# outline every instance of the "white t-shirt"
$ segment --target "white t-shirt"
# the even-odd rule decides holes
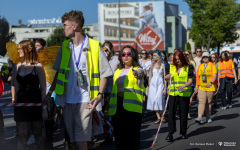
[[[114,74],[115,72],[116,71],[118,67],[117,67],[119,63],[118,56],[112,56],[110,60],[109,59],[109,63],[113,72]],[[110,78],[109,76],[107,83],[104,93],[111,93],[113,84],[113,76],[111,76]]]
[[[202,58],[203,57],[197,58],[199,57],[195,57],[194,60],[196,64],[195,72],[197,72],[198,68],[198,66],[202,63],[200,62]]]
[[[66,103],[82,103],[89,102],[90,100],[89,96],[87,79],[86,74],[87,76],[86,69],[86,65],[87,61],[86,58],[86,54],[82,51],[79,64],[77,69],[75,63],[74,54],[74,52],[77,60],[77,62],[80,52],[80,51],[82,44],[81,44],[75,48],[74,46],[74,50],[71,54],[71,57],[69,63],[70,63],[69,66],[70,68],[74,68],[69,71],[68,78],[68,83],[74,83],[72,84],[67,84],[66,91]],[[77,83],[77,72],[81,69],[83,76],[84,76],[85,82],[83,85],[84,86],[78,86]]]
[[[150,67],[152,63],[151,59],[150,61],[149,59],[145,64],[142,60],[141,58],[139,61],[140,66],[144,69],[146,70],[147,74],[148,78],[149,77],[150,71]]]

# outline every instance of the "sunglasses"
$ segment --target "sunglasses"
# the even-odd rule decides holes
[[[203,51],[196,51],[197,53],[201,53]]]
[[[106,47],[101,48],[107,53],[105,54],[109,54],[110,52],[108,48]]]
[[[126,57],[127,56],[132,57],[132,53],[130,52],[126,53],[121,53],[121,57]]]
[[[186,56],[188,56],[190,55],[185,53]]]
[[[141,53],[142,55],[146,55],[146,53]]]
[[[217,58],[215,57],[210,57],[213,58]]]

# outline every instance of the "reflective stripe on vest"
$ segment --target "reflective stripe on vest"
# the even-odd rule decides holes
[[[176,68],[176,66],[172,65],[170,65],[170,74],[172,74],[172,79],[171,83],[170,92],[169,94],[173,96],[190,97],[191,95],[191,88],[190,86],[183,88],[183,90],[182,91],[178,91],[177,87],[181,86],[187,83],[188,81],[188,75],[189,67],[187,66],[182,68],[180,74],[178,75]]]
[[[89,38],[89,42],[90,48],[87,52],[87,68],[89,80],[89,92],[90,100],[91,100],[95,97],[97,97],[99,90],[100,77],[98,64],[99,62],[99,47],[100,43],[99,42]],[[67,71],[71,70],[71,68],[68,68],[69,62],[71,55],[71,51],[69,47],[69,45],[71,41],[71,39],[64,41],[62,47],[62,56],[60,66],[60,70],[59,68],[57,82],[55,90],[56,94],[61,95],[64,93],[65,89],[64,89],[66,85],[64,83],[69,81],[67,80],[66,79],[66,75]]]
[[[124,92],[123,105],[124,109],[125,109],[132,112],[142,113],[142,108],[143,98],[146,90],[144,86],[144,84],[143,82],[140,89],[137,84],[137,79],[133,76],[132,69],[130,69],[127,75],[124,80]],[[113,115],[116,113],[117,109],[117,93],[118,91],[116,82],[122,70],[123,69],[117,69],[114,74],[113,81],[113,85],[110,99],[109,104],[109,112],[108,110],[109,115]],[[135,67],[133,69],[135,70],[139,67]]]
[[[133,92],[137,94],[143,95],[143,97],[145,93],[142,91],[131,88],[127,88],[129,89],[124,89],[124,92]]]
[[[124,101],[125,103],[134,104],[141,106],[142,106],[142,102],[137,101],[135,100],[129,99],[125,99]]]
[[[219,65],[220,69],[219,67],[220,74],[219,78],[223,78],[228,77],[233,78],[234,76],[232,69],[233,69],[232,66],[232,62],[233,64],[232,59],[229,59],[226,64],[222,61],[219,62]]]

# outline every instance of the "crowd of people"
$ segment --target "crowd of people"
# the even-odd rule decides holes
[[[42,103],[42,106],[24,107],[15,107],[14,112],[14,119],[17,125],[17,150],[26,150],[27,144],[35,143],[38,150],[49,149],[53,149],[52,141],[56,114],[62,108],[62,114],[58,113],[59,117],[63,118],[65,130],[65,139],[69,148],[75,147],[76,150],[87,150],[89,147],[88,142],[93,140],[95,136],[101,134],[105,138],[110,140],[115,139],[115,145],[117,150],[138,150],[140,147],[140,133],[143,114],[145,114],[151,111],[155,111],[157,120],[153,122],[157,124],[161,121],[168,122],[168,135],[165,139],[170,142],[174,140],[173,135],[176,131],[176,119],[180,117],[180,132],[182,139],[187,139],[187,129],[188,119],[192,119],[191,112],[190,97],[194,94],[193,100],[198,100],[198,117],[194,120],[200,124],[204,123],[203,118],[205,115],[207,124],[212,122],[211,114],[212,100],[217,107],[218,96],[217,92],[221,93],[222,105],[223,110],[232,107],[232,94],[233,84],[237,84],[237,71],[231,54],[226,51],[221,52],[220,59],[216,53],[210,53],[199,48],[196,51],[196,56],[189,50],[182,51],[176,48],[172,54],[166,55],[165,51],[153,51],[141,50],[140,55],[137,50],[130,46],[123,47],[120,52],[114,52],[112,42],[106,41],[102,45],[97,41],[90,38],[82,33],[82,29],[84,24],[84,18],[81,11],[70,11],[62,16],[63,29],[65,36],[70,39],[64,41],[57,54],[53,68],[56,72],[53,82],[51,84],[46,81],[46,76],[42,64],[37,62],[37,56],[40,51],[45,48],[46,43],[42,38],[36,41],[24,40],[19,43],[18,52],[20,57],[20,61],[13,70],[11,79],[12,103]],[[162,115],[167,103],[168,105],[167,118]],[[45,126],[46,135],[43,137],[43,123]],[[113,134],[109,125],[109,121],[112,125],[113,129]]]

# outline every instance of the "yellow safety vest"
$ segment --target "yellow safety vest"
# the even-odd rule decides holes
[[[87,68],[89,79],[89,92],[90,100],[91,100],[97,96],[99,91],[100,76],[99,71],[99,48],[100,42],[94,40],[89,38],[90,49],[88,50],[87,57]],[[69,82],[68,81],[66,78],[66,72],[72,69],[68,67],[71,54],[71,50],[68,46],[71,41],[71,39],[70,39],[63,41],[62,50],[62,55],[59,72],[58,73],[57,82],[56,86],[55,91],[56,94],[61,95],[64,93],[65,83]]]
[[[146,90],[144,86],[144,84],[143,82],[140,88],[137,84],[137,80],[134,76],[132,72],[132,68],[131,68],[128,73],[124,80],[124,90],[123,107],[127,110],[133,112],[142,113],[142,106],[144,94]],[[109,103],[109,110],[108,114],[110,115],[114,115],[116,113],[117,105],[117,93],[118,91],[116,82],[122,70],[123,69],[117,69],[114,74],[113,81],[113,86]],[[133,69],[135,70],[139,67],[135,67]]]
[[[180,74],[178,75],[176,68],[176,66],[171,64],[170,67],[170,73],[172,76],[170,91],[169,95],[173,96],[190,97],[191,95],[191,88],[190,86],[183,88],[183,90],[178,92],[177,87],[184,85],[187,81],[188,83],[188,75],[189,67],[187,66],[182,68]]]

